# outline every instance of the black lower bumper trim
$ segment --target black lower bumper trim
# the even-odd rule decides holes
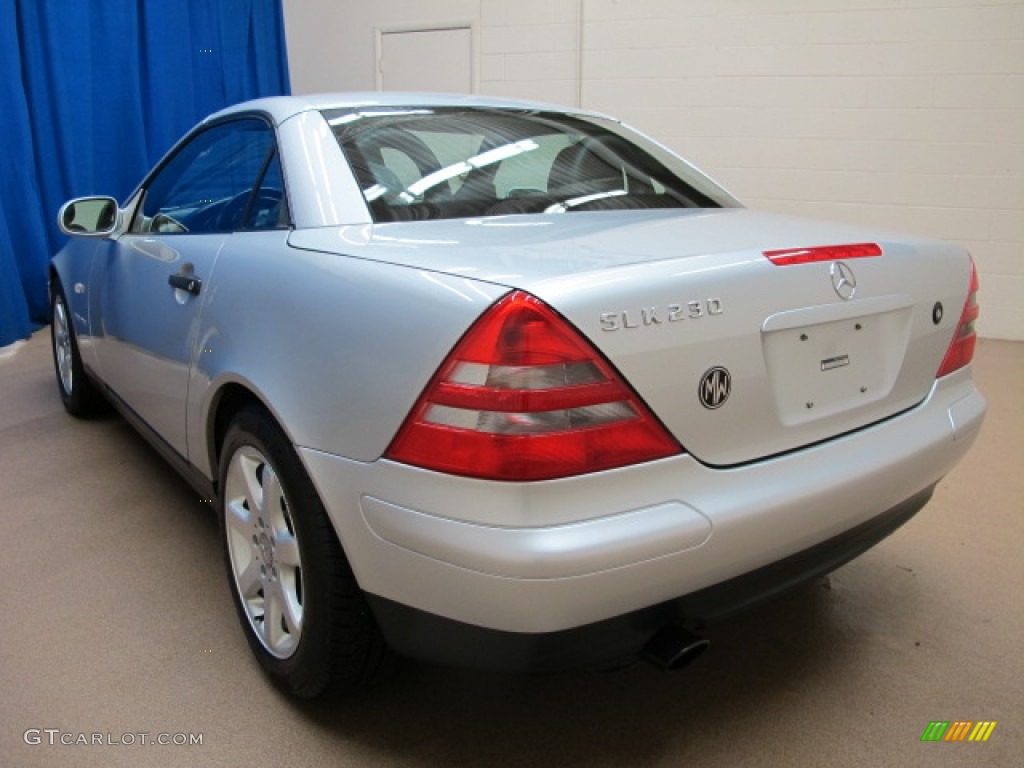
[[[694,630],[775,597],[807,581],[829,573],[878,543],[906,522],[930,500],[934,489],[933,485],[883,513],[831,539],[750,572],[675,599],[595,623],[551,633],[517,633],[489,629],[437,616],[370,594],[368,600],[390,647],[398,654],[454,666],[525,671],[544,671],[609,663],[634,657],[661,626],[678,622]]]

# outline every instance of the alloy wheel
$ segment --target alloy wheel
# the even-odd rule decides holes
[[[232,456],[227,470],[224,492],[224,510],[230,567],[238,594],[251,628],[266,650],[275,657],[285,659],[293,655],[301,637],[303,621],[303,592],[301,556],[288,500],[277,474],[266,457],[252,445],[243,445]]]
[[[62,297],[57,297],[54,303],[53,324],[53,341],[59,379],[65,394],[72,395],[74,383],[72,342],[65,304]]]

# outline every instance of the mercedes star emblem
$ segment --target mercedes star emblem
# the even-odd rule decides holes
[[[844,300],[849,300],[853,298],[856,292],[857,286],[856,279],[851,268],[843,262],[833,262],[830,269],[830,273],[833,287],[837,295]]]

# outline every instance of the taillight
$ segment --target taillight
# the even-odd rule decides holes
[[[784,249],[780,250],[764,251],[763,255],[776,265],[781,266],[847,259],[874,257],[882,255],[882,249],[876,243],[856,243],[839,245]]]
[[[977,292],[979,288],[979,281],[975,264],[972,259],[971,266],[970,286],[955,334],[935,378],[940,378],[965,366],[972,361],[976,342],[976,334],[975,323],[980,311],[977,301]]]
[[[540,300],[522,291],[513,291],[491,306],[474,324],[441,365],[405,421],[386,454],[388,458],[429,469],[465,476],[508,481],[544,480],[570,476],[666,457],[682,449],[607,361],[577,330]]]

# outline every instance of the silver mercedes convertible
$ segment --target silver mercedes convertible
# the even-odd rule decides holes
[[[659,144],[607,116],[531,103],[487,98],[375,93],[272,98],[244,103],[210,116],[180,141],[122,204],[109,197],[76,198],[61,209],[58,224],[71,237],[50,268],[53,352],[60,396],[75,417],[112,404],[218,509],[228,581],[249,646],[274,682],[298,698],[351,688],[371,677],[384,651],[446,663],[519,669],[618,664],[640,657],[676,669],[702,652],[704,625],[837,567],[884,538],[921,509],[977,436],[987,405],[972,380],[978,281],[969,253],[954,244],[869,228],[749,211],[719,185]]]

